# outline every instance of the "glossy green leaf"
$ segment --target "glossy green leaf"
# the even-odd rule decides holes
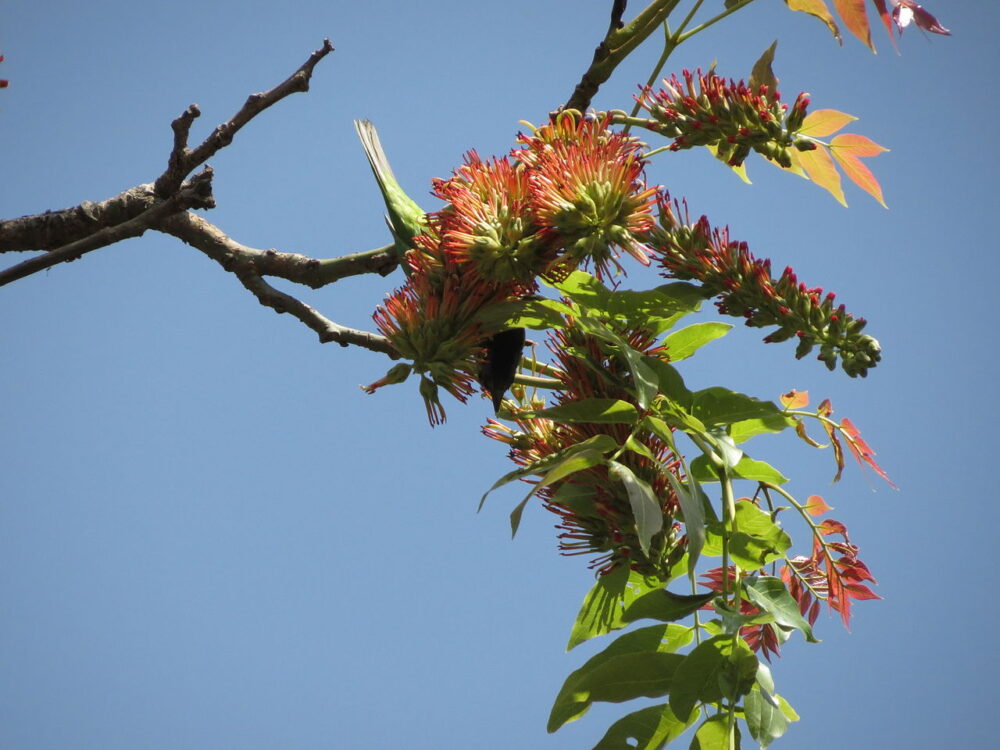
[[[661,704],[636,711],[623,717],[610,726],[603,738],[594,746],[593,750],[658,750],[685,732],[691,724],[679,720],[670,709],[668,704]]]
[[[645,576],[622,565],[608,574],[600,577],[587,594],[574,622],[567,647],[567,651],[589,639],[621,628],[628,624],[621,618],[625,610],[636,599],[649,591],[660,588],[664,583],[653,576]]]
[[[678,407],[689,411],[692,400],[692,393],[686,387],[680,374],[673,366],[662,360],[652,357],[645,357],[646,364],[656,373],[659,393]]]
[[[512,537],[516,535],[525,506],[537,491],[577,472],[603,463],[605,459],[603,452],[591,449],[576,452],[565,458],[550,469],[540,481],[536,483],[525,497],[510,514],[510,520],[512,531]]]
[[[735,443],[739,444],[759,434],[780,432],[789,427],[795,427],[796,422],[793,418],[783,414],[778,413],[771,415],[738,421],[730,425],[729,433]]]
[[[702,642],[686,655],[674,675],[674,686],[670,693],[670,706],[678,717],[687,719],[698,702],[715,703],[724,698],[736,698],[747,693],[753,685],[757,669],[757,658],[743,640],[729,635],[721,635]],[[728,686],[729,694],[723,694],[723,686]]]
[[[628,467],[612,460],[609,464],[609,476],[622,482],[625,486],[633,516],[640,547],[644,553],[648,555],[650,542],[653,536],[661,531],[663,527],[663,514],[660,503],[649,484],[635,475]]]
[[[756,460],[743,456],[736,465],[729,470],[730,477],[734,479],[742,479],[765,482],[778,485],[785,484],[789,480],[776,469],[765,462]],[[701,455],[692,460],[690,466],[692,475],[698,482],[719,482],[719,476],[708,457]]]
[[[725,335],[733,326],[725,323],[711,321],[691,325],[675,332],[666,337],[664,342],[667,349],[667,353],[671,361],[677,361],[685,359],[691,356],[700,348],[706,344]]]
[[[690,750],[738,750],[740,746],[740,732],[738,726],[734,726],[733,730],[735,734],[733,745],[730,744],[728,718],[725,714],[719,714],[706,719],[697,730],[690,746]]]
[[[509,472],[496,481],[482,497],[479,506],[480,511],[489,494],[496,489],[509,483],[533,475],[542,474],[567,457],[577,452],[588,450],[595,450],[603,452],[608,452],[619,448],[617,443],[610,435],[600,434],[579,443],[567,447],[528,465]]]
[[[540,330],[565,327],[566,323],[565,317],[574,315],[574,310],[559,300],[541,299],[529,299],[504,302],[488,306],[475,316],[474,320],[488,330],[501,330],[513,327],[522,327]]]
[[[658,589],[649,592],[636,599],[625,611],[622,619],[629,623],[641,619],[652,619],[664,622],[674,622],[690,615],[719,595],[715,592],[693,595],[682,595],[671,592],[665,589]]]
[[[772,402],[764,401],[721,387],[711,387],[694,393],[691,413],[708,427],[723,426],[750,419],[763,419],[781,413],[780,409]]]
[[[688,538],[689,576],[694,581],[695,567],[705,541],[706,533],[705,506],[706,500],[698,483],[689,476],[686,483],[681,483],[672,472],[664,472],[677,497],[685,525],[685,531]]]
[[[751,502],[744,500],[736,503],[735,528],[740,529],[730,535],[729,552],[733,562],[746,571],[758,570],[767,564],[782,558],[791,546],[791,538],[767,513],[758,508]],[[720,522],[709,524],[704,549],[706,555],[719,556],[722,552],[722,538],[723,528]]]
[[[645,409],[658,391],[658,382],[656,374],[645,360],[650,359],[629,345],[627,341],[601,321],[589,316],[580,316],[576,321],[578,326],[587,333],[616,346],[620,354],[624,357],[632,375],[637,404],[640,408]]]
[[[659,653],[669,654],[688,644],[692,638],[692,628],[675,625],[657,625],[635,630],[620,636],[602,651],[589,659],[583,666],[571,673],[562,686],[551,710],[548,722],[548,731],[553,732],[567,722],[577,719],[588,710],[593,700],[602,700],[595,697],[590,687],[594,681],[593,674],[607,675],[605,669],[612,669],[606,666],[625,656],[644,655]],[[603,694],[604,687],[597,694]]]
[[[772,615],[776,623],[784,627],[799,629],[805,636],[807,641],[815,643],[820,642],[814,637],[811,627],[808,622],[802,615],[796,602],[781,579],[770,576],[761,576],[754,579],[749,579],[746,583],[744,589],[749,600],[760,609]]]
[[[767,747],[771,742],[785,734],[789,724],[788,720],[777,706],[777,701],[758,686],[755,686],[746,697],[744,703],[744,713],[750,734],[760,745],[762,749]]]
[[[584,400],[563,404],[542,410],[527,412],[522,415],[527,418],[546,418],[557,422],[580,423],[614,423],[631,424],[637,421],[639,414],[635,407],[626,401],[604,398],[589,398]]]
[[[573,271],[565,280],[554,285],[564,296],[587,308],[600,311],[606,311],[611,298],[611,292],[600,281],[590,274],[580,271]]]
[[[598,515],[597,508],[595,503],[596,489],[591,483],[582,483],[564,482],[552,496],[552,502],[570,509],[576,515],[582,517],[594,517]]]

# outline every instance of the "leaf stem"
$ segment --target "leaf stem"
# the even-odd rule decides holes
[[[677,40],[677,45],[681,43],[711,26],[724,18],[754,2],[754,0],[741,0],[740,2],[724,10],[723,12],[685,33],[681,33],[683,29],[683,24],[676,34]],[[699,1],[698,5],[702,4]]]

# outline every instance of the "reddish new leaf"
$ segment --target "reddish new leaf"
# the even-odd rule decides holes
[[[869,24],[866,11],[866,0],[833,0],[835,8],[848,29],[874,52],[876,51],[871,39]]]
[[[847,417],[841,420],[840,427],[847,440],[849,448],[857,461],[862,466],[866,464],[870,467],[884,480],[895,489],[899,489],[874,459],[875,452],[860,435],[859,431]]]
[[[807,498],[807,503],[804,507],[805,511],[811,516],[817,516],[829,511],[833,508],[827,504],[821,496],[817,495],[812,495]]]
[[[801,409],[807,406],[809,402],[809,395],[808,391],[800,391],[793,389],[787,393],[783,394],[779,397],[782,404],[786,410],[795,409]]]

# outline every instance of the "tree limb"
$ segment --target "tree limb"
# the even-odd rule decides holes
[[[234,240],[213,224],[197,214],[187,212],[164,217],[156,228],[203,252],[229,271],[251,264],[259,275],[278,277],[314,288],[319,288],[350,276],[369,273],[377,273],[384,276],[392,272],[398,264],[392,245],[365,252],[350,254],[339,258],[317,259],[302,254],[281,252],[272,249],[262,250],[244,245]]]
[[[76,260],[86,253],[129,238],[140,236],[164,218],[174,213],[192,208],[214,208],[211,185],[212,171],[207,166],[203,171],[181,186],[172,196],[164,200],[152,201],[148,208],[132,218],[92,232],[86,236],[6,269],[0,272],[0,287],[7,284],[60,263]]]
[[[654,0],[628,24],[621,23],[627,0],[614,0],[609,29],[605,37],[596,48],[591,65],[583,75],[563,109],[586,110],[602,84],[608,80],[617,66],[657,28],[661,25],[678,4],[680,0]]]
[[[345,346],[352,344],[398,358],[398,353],[387,339],[379,335],[342,326],[330,320],[302,301],[273,287],[264,280],[262,276],[274,276],[317,288],[342,278],[363,273],[382,272],[387,268],[391,271],[397,264],[392,246],[338,258],[319,260],[298,254],[256,249],[238,243],[217,227],[194,213],[188,212],[164,217],[156,228],[203,252],[226,270],[236,275],[244,286],[264,305],[278,312],[291,314],[317,333],[322,343],[335,342]]]
[[[186,146],[192,122],[201,114],[197,104],[190,105],[172,124],[174,135],[174,145],[168,160],[168,168],[155,182],[156,195],[163,196],[173,193],[188,174],[224,147],[230,144],[238,131],[260,113],[293,93],[308,91],[310,78],[317,63],[334,49],[329,39],[325,39],[322,47],[314,51],[306,62],[284,81],[266,92],[253,94],[249,96],[241,109],[229,120],[217,126],[201,144],[192,150]]]

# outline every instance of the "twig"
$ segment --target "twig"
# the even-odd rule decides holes
[[[351,344],[389,355],[393,359],[397,359],[399,355],[388,339],[373,333],[344,327],[328,319],[313,308],[294,297],[274,288],[249,268],[241,266],[233,271],[247,289],[255,295],[262,305],[272,308],[279,313],[288,313],[298,319],[318,334],[321,343],[335,342],[345,347]]]
[[[603,83],[607,81],[617,66],[662,23],[678,4],[679,0],[654,0],[629,23],[623,25],[621,19],[625,9],[625,3],[619,0],[615,0],[612,10],[611,24],[605,37],[596,48],[592,62],[563,108],[585,110]]]
[[[211,189],[212,170],[206,167],[203,171],[181,186],[175,194],[164,200],[155,202],[144,211],[129,220],[101,229],[73,242],[0,271],[0,287],[7,284],[60,263],[74,261],[86,253],[132,237],[140,236],[164,218],[174,213],[196,207],[209,208],[214,206]]]
[[[284,81],[268,91],[250,95],[242,107],[230,120],[217,126],[209,136],[195,149],[188,149],[187,142],[192,122],[201,114],[197,105],[190,105],[172,124],[174,135],[174,145],[168,160],[168,168],[155,182],[156,194],[162,196],[171,194],[189,173],[230,143],[237,132],[253,118],[272,105],[294,93],[308,91],[310,78],[317,63],[334,49],[329,39],[325,39],[322,47],[314,51],[306,62]]]
[[[336,258],[318,259],[301,254],[256,249],[240,243],[228,236],[219,228],[199,215],[188,212],[165,217],[156,228],[203,252],[227,270],[235,272],[236,267],[252,264],[257,275],[282,278],[314,288],[319,288],[344,278],[360,274],[375,273],[385,276],[397,267],[397,263],[393,245]]]

